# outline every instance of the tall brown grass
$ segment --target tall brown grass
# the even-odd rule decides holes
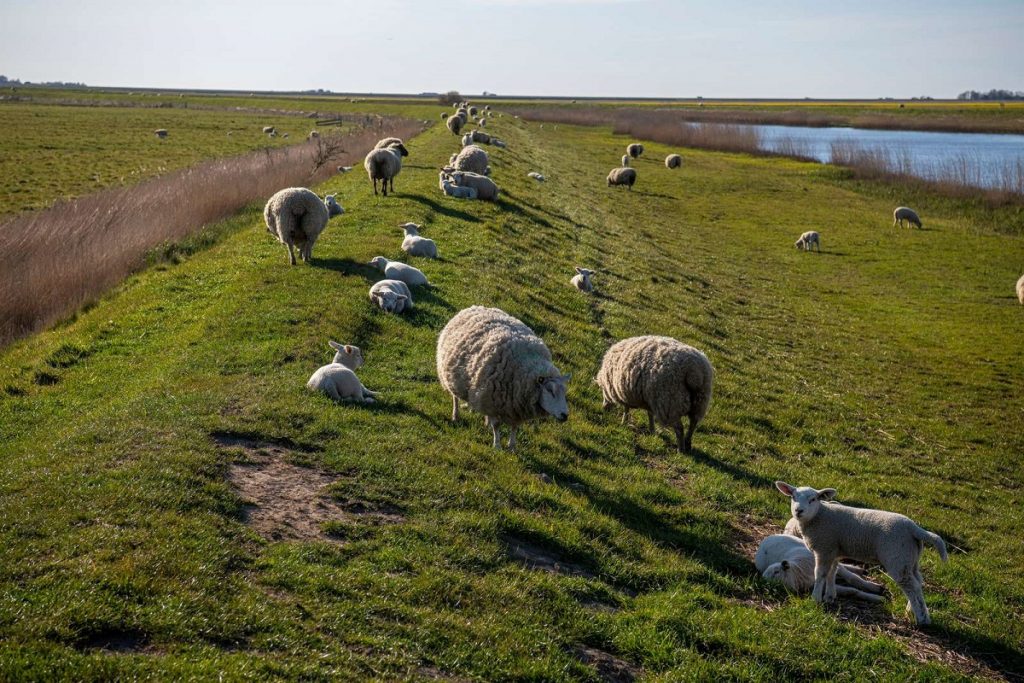
[[[339,165],[357,165],[379,138],[392,135],[404,138],[422,130],[420,123],[402,119],[382,119],[346,135],[316,139],[297,145],[263,150],[239,156],[213,160],[126,188],[115,188],[57,204],[48,209],[18,216],[0,226],[0,345],[46,327],[113,286],[145,263],[147,252],[161,244],[182,239],[201,230],[205,225],[224,219],[254,201],[266,198],[281,188],[319,183],[329,177]]]

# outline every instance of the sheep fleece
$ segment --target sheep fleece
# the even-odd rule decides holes
[[[329,215],[326,205],[315,193],[305,188],[288,188],[275,193],[265,205],[264,216],[268,230],[283,244],[301,245],[309,241],[314,243],[327,224]]]

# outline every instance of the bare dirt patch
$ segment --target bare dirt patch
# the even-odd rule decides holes
[[[600,680],[610,683],[630,683],[638,678],[644,672],[640,667],[602,650],[588,646],[580,645],[573,650],[575,654],[583,663],[595,668]]]

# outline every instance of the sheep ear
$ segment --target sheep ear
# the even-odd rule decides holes
[[[775,482],[776,488],[784,495],[791,498],[795,490],[792,486],[783,481],[780,480]]]
[[[575,271],[579,274],[583,274],[584,271],[585,270],[579,267],[575,267]]]
[[[345,345],[344,348],[345,352],[351,354],[352,352],[353,347],[350,345]]]
[[[337,350],[341,350],[341,345],[337,342],[333,340],[329,341],[329,346],[334,349]]]
[[[818,491],[819,498],[823,500],[833,500],[837,493],[836,489],[832,488],[826,488]]]

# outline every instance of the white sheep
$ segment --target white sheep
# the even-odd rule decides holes
[[[693,431],[707,413],[711,402],[714,370],[705,353],[669,337],[648,335],[624,339],[611,346],[605,354],[596,380],[603,393],[603,408],[607,409],[616,404],[624,406],[623,423],[627,424],[630,408],[647,409],[650,429],[654,430],[655,422],[675,430],[679,452],[691,452]],[[689,418],[689,429],[684,432],[681,421],[685,415]]]
[[[546,181],[546,177],[538,172],[532,171],[527,174],[528,178],[529,177],[540,182]]]
[[[310,262],[313,246],[331,217],[343,214],[344,210],[337,202],[334,195],[328,195],[322,200],[313,192],[305,188],[287,188],[274,194],[265,205],[264,216],[268,231],[282,243],[287,246],[291,265],[295,265],[294,246],[299,246],[301,260]]]
[[[155,129],[154,134],[160,139],[166,139],[169,133],[167,129]]]
[[[833,487],[819,490],[809,487],[795,487],[778,480],[775,485],[782,494],[790,498],[792,515],[798,520],[802,536],[815,558],[814,584],[811,597],[818,602],[833,602],[836,595],[835,579],[839,559],[846,558],[861,562],[879,563],[890,577],[897,583],[908,599],[907,609],[912,612],[918,625],[931,623],[923,592],[924,581],[919,568],[919,559],[924,544],[935,547],[944,562],[948,559],[945,544],[939,536],[924,529],[905,516],[888,511],[856,508],[829,502],[837,494]]]
[[[402,281],[409,285],[415,286],[420,285],[429,287],[429,283],[425,275],[419,269],[397,261],[390,261],[382,256],[376,256],[368,264],[382,270],[388,279],[393,279]]]
[[[473,137],[470,131],[462,136],[461,141],[462,146],[465,147],[473,144]]]
[[[456,185],[464,187],[471,187],[475,189],[477,193],[477,198],[484,200],[496,200],[500,191],[494,181],[487,177],[479,174],[470,172],[454,171],[447,176]]]
[[[790,535],[770,535],[762,541],[755,555],[755,566],[765,579],[782,582],[791,592],[800,595],[810,593],[812,589],[815,563],[813,555],[801,539]],[[857,598],[871,602],[883,602],[881,594],[884,590],[883,585],[863,579],[857,572],[857,568],[839,563],[837,570],[837,578],[849,585],[836,585],[837,595]]]
[[[816,231],[805,231],[795,243],[795,248],[810,251],[813,247],[817,247],[817,250],[820,254],[820,234]]]
[[[504,149],[507,148],[507,143],[503,140],[497,138],[491,137],[491,144],[496,147]]]
[[[478,199],[478,193],[475,187],[465,186],[458,186],[448,177],[444,176],[441,181],[440,186],[445,195],[459,199]]]
[[[409,155],[404,146],[400,142],[396,144],[371,150],[364,159],[364,166],[373,185],[375,195],[377,195],[377,180],[383,181],[382,190],[385,197],[388,193],[388,182],[390,181],[392,193],[394,191],[393,180],[400,172],[402,167],[402,157]]]
[[[457,115],[453,115],[446,120],[446,125],[449,130],[455,135],[459,135],[461,129],[464,124],[462,118]]]
[[[637,174],[635,169],[626,167],[611,169],[607,177],[607,186],[613,186],[626,185],[630,191],[636,180]]]
[[[629,167],[630,165],[630,161],[631,157],[627,154],[626,154],[621,157],[621,166],[624,167]]]
[[[402,140],[396,137],[388,137],[380,140],[376,143],[374,149],[383,149],[388,148],[397,149],[402,157],[408,157],[409,153]]]
[[[894,217],[893,227],[899,226],[904,228],[903,221],[905,220],[910,224],[922,229],[922,223],[917,213],[910,208],[901,206],[896,208],[893,213]]]
[[[271,134],[275,134],[276,130],[274,126],[266,126],[262,128],[262,132],[269,135]]]
[[[365,388],[359,380],[354,371],[363,365],[363,359],[361,351],[357,346],[343,345],[330,340],[329,345],[336,350],[332,363],[321,367],[315,371],[306,384],[308,389],[322,392],[335,401],[351,400],[363,403],[373,403],[378,394]]]
[[[665,160],[665,166],[669,169],[675,169],[681,167],[682,163],[682,157],[678,154],[669,154]]]
[[[419,256],[436,259],[438,256],[436,244],[433,240],[419,236],[419,230],[422,226],[411,222],[407,222],[398,226],[404,230],[405,234],[401,247],[402,251],[411,256]]]
[[[1018,280],[1016,284],[1016,290],[1017,296],[1021,304],[1024,305],[1024,274]]]
[[[784,534],[802,538],[802,534],[800,530],[799,521],[792,516],[787,522],[784,529]]]
[[[321,137],[319,131],[315,130],[311,130],[309,134],[307,136],[307,140],[312,140],[317,139]]]
[[[597,272],[595,271],[579,267],[575,267],[576,274],[570,280],[571,284],[579,290],[588,293],[593,291],[593,286],[590,277]]]
[[[472,144],[463,148],[458,154],[453,165],[456,170],[482,174],[487,170],[489,161],[487,153],[481,148]]]
[[[510,429],[508,444],[510,451],[515,449],[517,432],[521,424],[533,419],[550,415],[563,423],[568,417],[566,386],[569,376],[561,374],[552,362],[550,352],[544,343],[529,327],[500,309],[474,306],[461,311],[452,318],[440,333],[437,346],[437,371],[442,386],[452,395],[452,421],[458,421],[460,399],[468,403],[471,409],[485,415],[485,423],[492,428],[494,448],[501,448],[500,426],[508,425]]]
[[[391,279],[386,279],[376,283],[370,287],[369,296],[371,302],[385,312],[400,313],[407,309],[413,309],[413,300],[411,292],[407,284],[399,280]]]
[[[643,144],[637,143],[633,143],[627,146],[626,151],[629,156],[635,159],[642,155],[644,148]]]

